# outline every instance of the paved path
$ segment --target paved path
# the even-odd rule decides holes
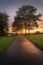
[[[2,55],[0,55],[1,56],[0,59],[0,65],[43,65],[43,52],[40,50],[29,41],[26,39],[24,38],[26,37],[17,37],[15,41],[12,42],[12,43]]]

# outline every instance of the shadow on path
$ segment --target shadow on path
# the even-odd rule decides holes
[[[26,37],[17,37],[15,41],[12,42],[12,43],[2,55],[0,55],[0,65],[43,65],[43,52],[37,48],[36,49],[36,45],[35,47],[31,42],[26,39],[24,38]]]

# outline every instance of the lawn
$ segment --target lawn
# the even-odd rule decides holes
[[[39,48],[42,50],[43,50],[43,34],[36,34],[32,35],[26,35],[26,38],[32,42]]]
[[[14,37],[0,37],[0,53],[4,51],[12,41],[13,41]]]

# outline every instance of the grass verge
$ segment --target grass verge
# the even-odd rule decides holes
[[[43,34],[35,34],[33,35],[26,35],[26,38],[29,40],[42,50],[43,50]]]
[[[4,51],[12,41],[13,41],[14,37],[0,37],[0,53]]]

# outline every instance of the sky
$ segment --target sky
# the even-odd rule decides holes
[[[13,21],[13,18],[16,14],[16,12],[20,6],[27,4],[29,4],[35,7],[35,9],[36,7],[38,11],[36,12],[40,13],[39,12],[43,14],[43,0],[0,0],[0,10],[1,12],[6,11],[10,17],[10,19],[12,19]],[[10,21],[11,21],[12,20],[10,20]]]

